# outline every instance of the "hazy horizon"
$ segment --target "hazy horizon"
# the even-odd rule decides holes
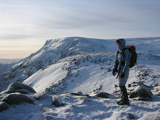
[[[26,57],[40,49],[44,44],[46,40],[51,39],[61,38],[73,36],[104,39],[131,38],[154,37],[159,37],[160,29],[160,18],[159,14],[160,8],[160,0],[146,0],[140,1],[136,0],[132,1],[122,0],[84,0],[79,1],[71,0],[61,0],[55,1],[45,0],[34,0],[30,1],[26,0],[6,0],[4,1],[0,0],[0,11],[1,15],[0,30],[1,30],[0,37],[0,58],[22,58]]]

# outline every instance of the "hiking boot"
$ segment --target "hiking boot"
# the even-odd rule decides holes
[[[129,102],[130,101],[122,101],[116,104],[120,105],[130,105]]]
[[[121,101],[129,101],[128,96],[128,94],[125,86],[120,86],[121,94]]]

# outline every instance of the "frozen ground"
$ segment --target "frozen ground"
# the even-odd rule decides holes
[[[35,100],[34,105],[30,104],[27,104],[15,105],[9,108],[9,110],[4,111],[0,113],[0,116],[1,120],[54,120],[84,120],[101,120],[105,119],[116,120],[127,120],[131,119],[150,120],[159,120],[160,116],[159,116],[160,111],[159,110],[160,106],[159,101],[160,101],[160,97],[155,96],[153,97],[153,101],[142,101],[130,100],[131,105],[127,106],[126,105],[122,106],[118,106],[116,103],[118,99],[117,97],[109,98],[108,99],[104,98],[91,97],[81,96],[77,96],[68,93],[64,94],[58,95],[58,100],[65,104],[63,105],[65,106],[56,107],[52,105],[51,98],[49,95],[39,101]]]

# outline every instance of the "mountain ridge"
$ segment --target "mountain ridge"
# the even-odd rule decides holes
[[[46,42],[42,48],[36,52],[25,58],[21,60],[20,61],[20,62],[13,66],[10,71],[0,76],[1,81],[5,80],[6,81],[6,86],[12,82],[8,82],[10,81],[21,81],[21,82],[30,76],[38,70],[46,67],[51,64],[52,64],[59,59],[64,58],[64,57],[78,54],[82,54],[85,52],[96,52],[96,49],[100,47],[98,45],[94,45],[92,42],[88,42],[88,45],[91,44],[90,46],[95,46],[97,47],[89,50],[89,46],[87,46],[83,43],[87,41],[85,40],[80,40],[84,38],[75,37],[73,38],[67,38],[51,40],[46,41]],[[4,89],[3,85],[1,88],[1,89],[3,88]]]
[[[14,81],[20,81],[22,82],[29,77],[35,73],[39,70],[44,68],[50,65],[63,58],[76,55],[81,55],[89,53],[102,53],[102,52],[106,53],[110,52],[114,55],[117,49],[116,42],[115,44],[115,39],[96,39],[92,38],[76,37],[65,37],[67,38],[51,39],[46,41],[43,47],[36,52],[25,58],[21,60],[16,64],[12,67],[10,71],[1,75],[0,76],[1,81],[3,81],[4,86],[1,86],[1,87],[0,91],[4,90],[7,85]],[[132,38],[126,39],[127,44],[131,45],[132,44],[136,46],[138,54],[143,53],[144,54],[150,55],[148,54],[159,56],[158,50],[160,50],[159,46],[160,44],[160,37],[155,37],[157,38]],[[148,48],[152,48],[152,50],[148,50]],[[146,45],[145,48],[141,46]]]

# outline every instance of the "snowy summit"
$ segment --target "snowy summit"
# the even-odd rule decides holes
[[[118,106],[116,102],[120,99],[120,94],[119,89],[117,86],[118,82],[116,77],[112,76],[112,70],[117,49],[116,40],[114,39],[98,39],[78,37],[68,37],[60,39],[47,40],[43,47],[35,53],[32,54],[26,58],[21,60],[17,63],[11,64],[10,69],[5,70],[1,69],[0,80],[0,100],[1,98],[0,107],[0,120],[56,120],[96,120],[109,120],[136,119],[145,120],[160,119],[160,62],[159,64],[160,58],[160,37],[154,38],[140,38],[126,39],[127,45],[134,45],[138,54],[138,60],[137,65],[131,68],[129,78],[127,82],[127,87],[130,105]],[[15,101],[19,98],[19,102]],[[9,101],[12,97],[14,99]]]

